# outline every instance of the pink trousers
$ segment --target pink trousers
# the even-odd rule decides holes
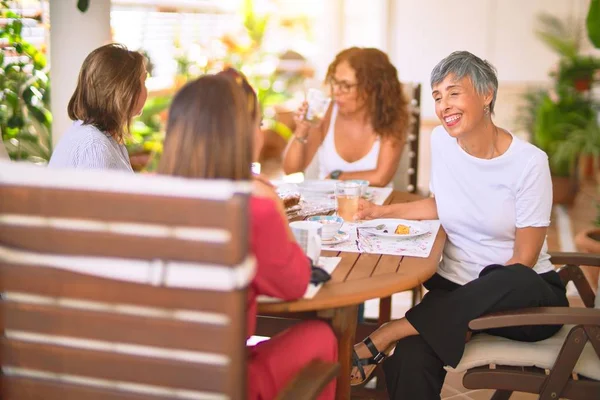
[[[249,363],[248,374],[249,400],[272,400],[293,378],[297,373],[311,361],[316,359],[331,362],[337,362],[337,340],[329,325],[322,321],[307,321],[294,326],[272,338],[249,348]],[[320,400],[332,400],[335,396],[335,379],[324,390],[318,398]]]

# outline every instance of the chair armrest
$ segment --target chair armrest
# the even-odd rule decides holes
[[[311,400],[316,399],[321,392],[339,373],[340,367],[338,363],[329,363],[318,360],[313,360],[296,375],[277,396],[277,400]]]
[[[550,252],[549,254],[551,257],[551,263],[555,265],[576,265],[593,266],[600,267],[600,254],[581,253],[573,252]]]
[[[537,307],[489,314],[470,321],[469,328],[473,330],[481,330],[495,328],[515,326],[548,325],[561,325],[565,324],[584,325],[593,325],[600,326],[600,310],[587,308],[555,307]]]

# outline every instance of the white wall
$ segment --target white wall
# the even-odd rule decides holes
[[[401,80],[422,83],[422,130],[420,135],[418,187],[421,191],[427,192],[430,162],[429,151],[429,132],[438,123],[434,110],[434,103],[430,94],[429,75],[434,66],[453,51],[467,50],[491,62],[498,69],[499,89],[494,119],[497,124],[518,134],[523,132],[516,131],[516,117],[523,103],[522,95],[529,86],[550,84],[547,72],[557,64],[558,57],[536,37],[537,15],[544,12],[560,17],[569,18],[585,17],[589,6],[589,0],[455,0],[451,2],[442,0],[388,0],[393,13],[388,51],[392,60],[398,69]],[[584,52],[600,54],[587,42]]]
[[[429,74],[435,64],[454,50],[467,50],[489,61],[497,67],[501,85],[517,85],[546,82],[549,69],[557,63],[557,58],[535,35],[537,15],[542,12],[564,17],[585,15],[590,0],[455,0],[451,2],[439,0],[395,0],[395,46],[389,50],[403,80],[423,82],[423,117],[434,117],[433,102],[429,95]]]
[[[53,116],[53,141],[55,145],[60,137],[71,124],[67,114],[67,105],[75,88],[79,70],[84,59],[93,49],[110,42],[111,38],[110,25],[110,0],[91,0],[89,9],[85,13],[81,13],[77,8],[77,0],[51,0],[50,5],[50,46],[51,84],[51,109]]]

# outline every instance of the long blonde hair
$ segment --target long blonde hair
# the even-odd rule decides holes
[[[85,124],[93,125],[100,130],[112,136],[117,142],[122,143],[124,136],[128,135],[138,99],[142,91],[141,77],[145,70],[145,57],[138,52],[130,51],[124,46],[119,44],[109,44],[96,49],[89,54],[84,61],[79,74],[76,88],[68,104],[68,115],[73,120],[81,120]]]
[[[246,180],[251,179],[252,145],[253,124],[248,111],[247,99],[242,90],[230,79],[224,76],[207,75],[189,83],[177,93],[170,107],[163,153],[158,169],[159,173],[192,178],[215,179]]]

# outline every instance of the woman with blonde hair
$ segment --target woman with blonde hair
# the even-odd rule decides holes
[[[191,178],[206,179],[252,180],[251,168],[259,123],[260,111],[257,106],[256,97],[242,75],[232,69],[216,76],[210,75],[202,77],[184,86],[175,97],[170,108],[165,144],[159,167],[159,173]],[[304,295],[311,276],[311,264],[296,242],[289,228],[282,204],[272,189],[260,181],[255,181],[255,189],[249,203],[250,227],[250,247],[256,258],[257,270],[249,289],[247,338],[254,334],[256,322],[257,295],[266,295],[287,300],[298,299]],[[332,362],[337,361],[337,341],[330,327],[324,321],[309,321],[297,325],[267,341],[248,348],[248,399],[273,399],[304,366],[316,359]],[[331,382],[318,399],[333,399],[335,392],[335,382]]]
[[[386,54],[377,49],[352,47],[339,53],[329,67],[326,76],[326,83],[330,86],[333,102],[323,120],[313,124],[305,120],[308,105],[305,102],[296,114],[296,127],[293,138],[289,143],[285,152],[283,167],[286,174],[305,171],[316,155],[319,162],[319,179],[331,178],[344,180],[355,179],[369,180],[372,186],[386,186],[391,182],[397,169],[404,144],[409,121],[408,106],[396,69]]]
[[[49,163],[49,167],[64,167],[88,169],[109,169],[133,172],[123,140],[129,133],[132,120],[135,116],[140,115],[147,97],[145,82],[147,75],[144,56],[137,52],[127,50],[122,44],[108,44],[91,52],[84,61],[79,74],[77,85],[68,105],[68,115],[74,122],[60,140],[53,153]]]

